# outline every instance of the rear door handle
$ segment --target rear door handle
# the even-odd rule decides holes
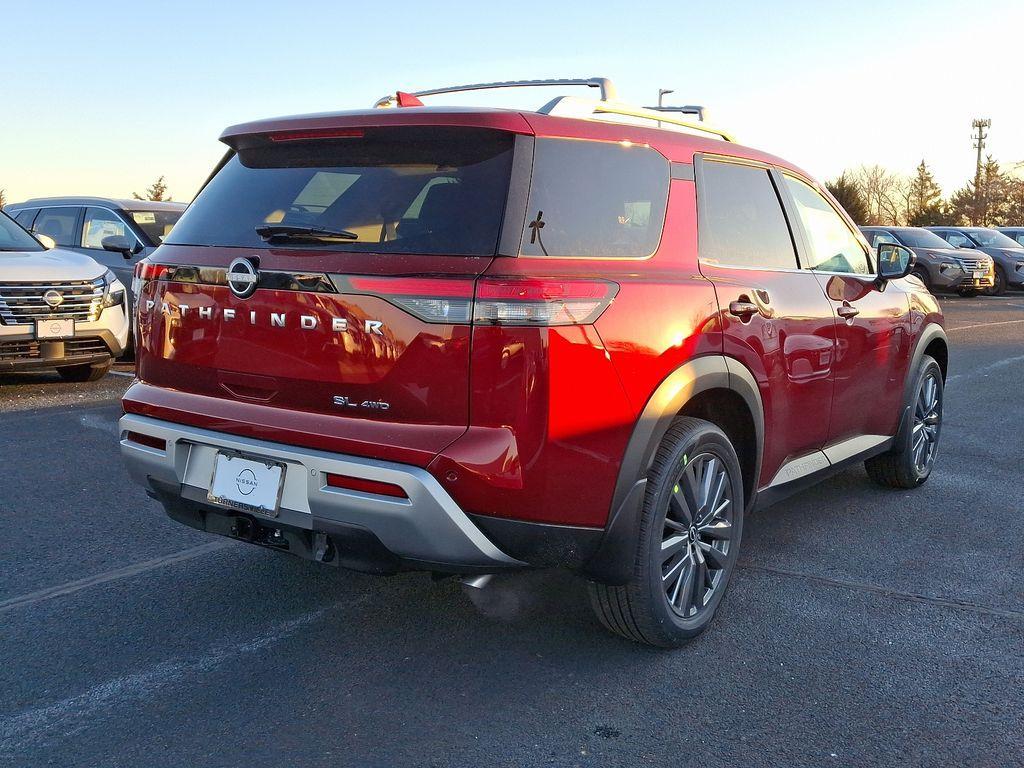
[[[860,311],[859,309],[851,305],[847,302],[845,302],[837,308],[837,314],[844,319],[851,319],[859,315]]]
[[[729,304],[729,313],[744,320],[749,319],[752,315],[757,313],[759,309],[757,305],[748,301],[739,300],[733,301]]]

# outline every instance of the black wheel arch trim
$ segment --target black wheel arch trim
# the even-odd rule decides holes
[[[620,585],[628,582],[633,573],[635,550],[646,487],[646,476],[658,449],[672,422],[689,401],[701,393],[716,389],[729,390],[740,396],[747,405],[754,424],[756,443],[754,477],[750,487],[756,488],[764,442],[764,411],[759,389],[752,373],[738,360],[721,355],[709,355],[694,359],[677,368],[663,380],[648,400],[634,428],[620,466],[607,525],[600,544],[595,553],[581,570],[588,578],[610,585]],[[744,505],[749,509],[756,494],[751,493]]]

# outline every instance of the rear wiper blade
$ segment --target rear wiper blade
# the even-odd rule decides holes
[[[265,224],[255,227],[256,233],[265,240],[269,241],[275,239],[303,239],[326,240],[338,239],[347,240],[356,240],[360,237],[357,233],[347,230],[335,230],[319,226],[305,226],[274,224]]]

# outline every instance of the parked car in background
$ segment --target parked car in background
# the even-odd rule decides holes
[[[48,250],[34,237],[4,213],[0,211],[0,371],[54,368],[67,381],[94,381],[109,371],[113,359],[123,352],[128,341],[130,321],[126,286],[110,271],[88,256],[63,249]]]
[[[916,254],[916,262],[913,273],[932,292],[943,290],[955,291],[964,296],[976,295],[979,291],[991,288],[994,283],[993,260],[983,252],[954,248],[937,234],[924,228],[912,227],[860,227],[872,248],[883,242],[905,245]]]
[[[34,199],[6,206],[5,210],[24,227],[32,232],[48,236],[62,249],[75,251],[90,256],[111,271],[124,284],[130,286],[135,264],[158,247],[185,210],[186,204],[173,202],[159,202],[93,197],[53,197]],[[129,310],[132,299],[129,294]]]
[[[993,295],[1002,295],[1009,288],[1024,288],[1024,247],[1006,235],[994,229],[978,227],[927,227],[956,248],[976,249],[992,257],[995,271],[993,287],[987,291]]]
[[[398,93],[395,107],[237,124],[221,134],[230,152],[158,253],[139,264],[137,379],[124,395],[119,444],[131,474],[179,523],[323,563],[383,574],[412,569],[462,575],[471,589],[491,573],[531,567],[567,566],[591,579],[591,604],[606,628],[637,642],[674,647],[704,630],[720,604],[738,560],[744,516],[858,462],[883,486],[912,489],[928,480],[938,448],[948,353],[939,303],[910,274],[914,254],[902,245],[882,243],[875,252],[826,189],[794,166],[685,119],[613,101],[559,97],[537,111],[423,108],[415,95]],[[611,94],[610,82],[585,81]]]
[[[1024,227],[1001,227],[996,229],[998,231],[1014,240],[1016,242],[1022,247],[1024,247]]]

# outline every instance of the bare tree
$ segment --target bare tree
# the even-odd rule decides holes
[[[897,225],[905,222],[910,204],[910,196],[907,181],[900,175],[875,164],[871,166],[864,165],[853,172],[853,176],[867,204],[867,225]]]

